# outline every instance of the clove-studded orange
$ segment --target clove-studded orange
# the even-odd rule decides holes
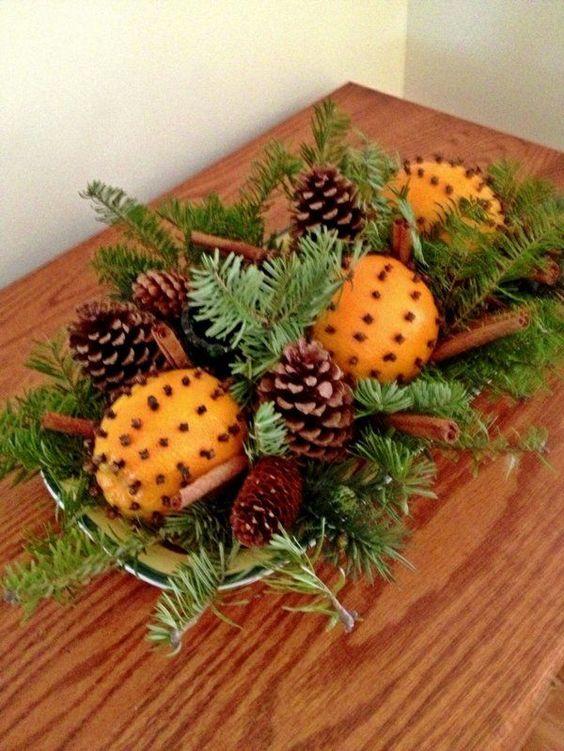
[[[376,254],[365,256],[355,267],[352,280],[346,282],[327,310],[315,323],[313,335],[333,356],[340,367],[355,378],[372,377],[382,382],[407,381],[415,377],[429,359],[436,344],[439,321],[437,308],[432,293],[419,276],[396,259],[385,255]]]
[[[108,503],[125,515],[149,519],[156,513],[170,514],[172,497],[183,487],[220,464],[243,452],[246,424],[235,401],[216,378],[199,369],[190,368],[166,372],[135,385],[113,403],[101,422],[95,441],[93,460],[97,468],[96,477]]]
[[[396,191],[407,188],[407,196],[415,215],[419,230],[428,234],[450,207],[458,205],[462,199],[475,201],[481,205],[486,215],[485,231],[493,230],[504,225],[504,215],[501,203],[479,168],[470,168],[460,162],[447,161],[439,156],[432,160],[424,160],[420,157],[413,161],[406,161],[383,193],[393,202],[394,196],[392,189]]]

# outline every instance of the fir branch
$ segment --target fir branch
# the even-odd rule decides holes
[[[453,379],[448,380],[437,370],[427,372],[409,384],[401,386],[396,383],[382,384],[374,379],[362,379],[357,382],[355,390],[355,400],[361,405],[357,412],[358,417],[376,414],[391,414],[398,412],[411,411],[441,417],[459,419],[467,417],[472,410],[470,394],[462,383]]]
[[[314,113],[312,118],[311,127],[314,145],[302,144],[300,151],[301,157],[310,167],[316,164],[324,164],[328,163],[339,165],[346,151],[345,139],[350,129],[350,119],[347,114],[339,110],[336,103],[329,99],[319,104],[314,106]]]
[[[251,462],[262,456],[283,456],[287,451],[287,430],[284,419],[276,410],[273,402],[266,402],[259,405],[253,417],[253,423],[249,430],[249,436],[245,446],[245,450]]]
[[[328,619],[329,630],[340,622],[347,634],[352,631],[358,618],[356,613],[345,608],[338,599],[337,595],[346,582],[344,571],[340,568],[338,582],[331,588],[316,575],[315,566],[319,559],[323,545],[323,536],[319,541],[316,548],[309,555],[306,550],[295,538],[291,537],[284,531],[273,536],[266,550],[285,562],[276,568],[273,574],[264,580],[266,587],[274,593],[295,593],[313,598],[309,604],[295,607],[283,606],[284,610],[322,615]]]
[[[389,479],[385,494],[382,499],[383,505],[393,513],[395,508],[399,508],[404,514],[409,512],[408,502],[411,496],[418,496],[432,498],[436,497],[432,489],[433,484],[436,473],[436,467],[433,461],[422,454],[417,448],[413,449],[407,445],[388,436],[385,436],[368,427],[353,448],[354,453],[370,462],[375,468],[379,468]]]
[[[79,366],[73,359],[68,349],[66,336],[62,332],[52,339],[36,343],[26,363],[26,367],[47,376],[52,381],[52,387],[69,398],[67,403],[68,413],[92,419],[98,419],[102,413],[103,407],[101,396],[93,386],[89,378],[85,377]]]
[[[390,562],[397,560],[405,562],[399,552],[404,534],[401,524],[386,513],[381,506],[382,495],[386,492],[386,483],[380,470],[368,465],[361,467],[357,460],[333,465],[321,473],[316,465],[309,465],[306,472],[303,513],[300,525],[300,537],[319,539],[323,529],[325,534],[323,557],[335,565],[342,565],[347,573],[355,577],[364,576],[372,580],[376,574],[386,579],[391,578]]]
[[[561,304],[557,299],[531,299],[529,306],[531,313],[531,322],[526,329],[511,336],[469,352],[465,355],[443,364],[442,371],[446,378],[460,380],[470,389],[481,389],[485,388],[498,393],[506,393],[516,398],[528,397],[547,384],[550,376],[561,364],[564,351],[564,320]]]
[[[212,193],[200,202],[182,201],[175,199],[169,199],[159,206],[158,212],[160,217],[171,223],[184,235],[186,250],[189,259],[193,262],[199,260],[199,250],[191,240],[191,233],[195,231],[239,241],[247,242],[252,245],[261,246],[264,240],[264,221],[254,206],[249,203],[241,202],[231,205],[224,204],[216,193]]]
[[[375,379],[365,378],[357,381],[354,393],[355,400],[362,406],[357,411],[357,418],[378,413],[389,414],[396,412],[410,410],[413,406],[413,396],[407,387],[400,386],[396,382],[384,384]]]
[[[198,310],[197,318],[211,322],[206,334],[228,341],[233,348],[237,347],[243,355],[234,363],[232,373],[240,378],[236,393],[238,399],[244,398],[253,382],[275,363],[286,345],[297,340],[327,306],[347,277],[342,267],[344,247],[334,234],[325,231],[302,238],[297,252],[265,262],[260,269],[254,266],[244,267],[240,258],[230,256],[222,261],[217,254],[202,259],[202,268],[194,270],[189,298],[192,306]],[[363,250],[358,245],[350,257],[352,268]]]
[[[189,565],[181,567],[171,579],[171,590],[162,593],[155,607],[153,619],[148,628],[148,639],[156,646],[169,647],[173,656],[180,651],[185,632],[196,623],[206,609],[211,608],[217,614],[214,603],[217,598],[219,587],[225,577],[226,567],[223,546],[219,545],[216,555],[211,555],[203,547],[196,553],[191,554]]]
[[[81,466],[83,454],[82,440],[76,437],[58,434],[43,430],[41,426],[41,416],[47,411],[52,411],[70,414],[76,409],[75,396],[51,387],[44,386],[31,391],[25,395],[7,403],[0,414],[0,479],[15,473],[14,483],[20,482],[28,479],[40,470],[44,470],[54,477],[67,477],[76,473],[76,468]]]
[[[354,183],[365,206],[379,211],[387,206],[387,201],[381,195],[382,190],[387,184],[399,166],[399,160],[395,157],[388,154],[377,144],[369,141],[363,134],[359,133],[362,143],[361,148],[347,147],[340,162],[340,168],[343,174]]]
[[[161,270],[166,268],[166,264],[163,259],[153,254],[152,255],[125,245],[103,246],[96,253],[92,262],[93,267],[101,284],[109,284],[113,289],[114,296],[118,299],[127,301],[131,299],[132,293],[132,286],[139,274],[152,270]]]
[[[278,141],[271,141],[266,146],[260,158],[252,162],[250,174],[240,192],[240,200],[258,214],[258,213],[267,209],[273,193],[281,188],[284,192],[290,200],[293,192],[292,186],[294,179],[303,166],[301,160],[294,156]]]
[[[157,213],[127,195],[123,190],[105,184],[99,181],[93,181],[87,186],[86,190],[80,193],[81,197],[88,199],[92,202],[99,221],[110,225],[123,224],[128,234],[139,242],[146,248],[156,253],[168,265],[175,265],[181,250],[170,233],[164,229]]]
[[[220,497],[215,498],[208,498],[203,502],[197,502],[187,507],[180,513],[166,515],[158,532],[162,538],[182,547],[188,551],[203,549],[210,551],[217,550],[220,545],[226,545],[230,542],[231,534],[229,524],[229,505]]]
[[[32,539],[26,547],[26,551],[32,558],[26,562],[16,562],[6,568],[3,580],[6,601],[20,605],[24,610],[25,617],[29,617],[43,599],[52,598],[60,602],[68,602],[77,594],[78,590],[95,577],[137,556],[147,546],[147,540],[142,536],[132,535],[118,544],[100,532],[86,534],[77,525],[69,525],[60,534],[52,533],[45,539]]]

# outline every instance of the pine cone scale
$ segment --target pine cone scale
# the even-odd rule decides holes
[[[175,271],[150,270],[139,274],[132,287],[133,299],[140,309],[150,313],[161,319],[170,320],[179,319],[186,304],[188,292],[188,282],[187,278]]]
[[[87,303],[77,310],[78,318],[69,326],[69,345],[73,357],[92,380],[95,386],[105,392],[112,392],[127,385],[137,376],[165,369],[166,363],[152,335],[152,329],[156,321],[152,315],[138,310],[131,305],[115,303]]]
[[[254,466],[242,485],[231,512],[231,524],[235,537],[240,543],[249,547],[265,545],[281,527],[287,529],[291,527],[297,518],[302,501],[303,483],[297,464],[293,460],[280,457],[263,457]]]
[[[302,174],[298,180],[294,196],[294,204],[291,234],[295,237],[299,237],[315,227],[322,226],[335,230],[341,239],[353,239],[363,227],[366,215],[360,204],[356,190],[353,184],[333,166],[315,166],[308,172]]]
[[[262,401],[273,401],[277,409],[284,418],[288,431],[288,443],[293,454],[305,457],[333,461],[341,456],[345,445],[351,438],[354,415],[352,391],[344,380],[343,372],[333,361],[328,352],[315,342],[309,343],[302,339],[294,345],[290,345],[285,349],[281,359],[272,372],[265,375],[259,385],[259,396]]]

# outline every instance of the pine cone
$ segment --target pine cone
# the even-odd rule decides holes
[[[364,210],[359,206],[357,191],[354,185],[333,166],[317,166],[300,176],[294,194],[293,215],[290,230],[292,236],[296,238],[317,226],[322,226],[332,230],[336,230],[340,239],[353,239],[363,227],[365,219]]]
[[[294,454],[314,459],[332,461],[342,456],[344,446],[351,439],[354,414],[352,390],[345,381],[343,372],[333,360],[329,353],[316,342],[308,343],[302,339],[296,343],[286,347],[280,361],[273,371],[264,376],[259,385],[258,390],[261,401],[273,401],[285,420],[289,433],[288,438],[290,449]]]
[[[294,460],[273,456],[260,458],[247,476],[237,496],[231,512],[231,525],[236,539],[242,544],[249,547],[266,545],[281,525],[284,529],[289,529],[297,519],[302,499],[303,482],[297,465]]]
[[[179,318],[187,301],[188,285],[188,279],[175,271],[149,270],[138,275],[132,286],[133,299],[139,308],[156,316],[167,320]]]
[[[149,313],[143,312],[128,304],[91,302],[80,306],[77,310],[78,318],[69,327],[69,345],[73,358],[79,363],[98,389],[107,392],[113,392],[130,383],[136,376],[143,375],[165,369],[165,360],[152,336],[152,329],[157,320]]]

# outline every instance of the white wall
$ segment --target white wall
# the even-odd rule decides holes
[[[564,0],[409,0],[405,98],[556,148],[564,149]]]
[[[401,96],[403,86],[407,0],[0,0],[0,135],[0,287],[98,230],[87,205],[76,194],[94,177],[116,184],[143,200],[152,198],[319,96],[350,79]]]

